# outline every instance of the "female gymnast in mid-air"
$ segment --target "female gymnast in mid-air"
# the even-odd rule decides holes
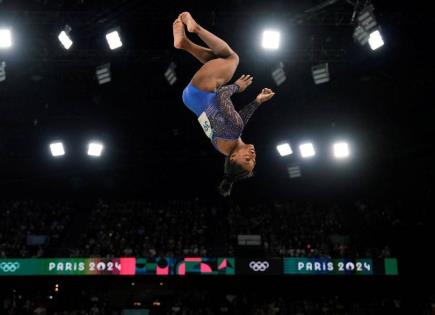
[[[239,56],[230,48],[227,43],[202,27],[194,20],[189,12],[182,12],[173,24],[174,47],[189,52],[204,65],[196,72],[188,85],[183,92],[183,101],[188,108],[197,115],[198,120],[207,136],[218,151],[226,156],[224,167],[224,177],[218,188],[220,193],[224,196],[229,196],[234,182],[251,177],[256,163],[256,153],[253,145],[244,143],[241,138],[242,131],[255,110],[263,103],[271,99],[275,93],[267,88],[263,89],[256,99],[244,107],[237,113],[230,98],[232,94],[244,91],[252,82],[253,78],[249,75],[242,75],[234,84],[224,85],[232,79],[239,62]],[[185,25],[189,32],[197,34],[200,38],[209,48],[202,47],[189,40],[185,33]]]

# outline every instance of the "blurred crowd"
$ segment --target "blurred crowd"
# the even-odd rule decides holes
[[[208,222],[209,216],[206,211],[191,201],[171,201],[162,203],[140,202],[120,202],[108,203],[100,201],[90,216],[88,229],[80,237],[79,247],[72,251],[73,256],[89,256],[118,257],[122,256],[153,257],[158,255],[173,256],[207,256],[207,235],[211,222]]]
[[[132,315],[136,314],[145,315],[160,314],[164,315],[231,314],[244,315],[248,314],[255,315],[393,315],[404,314],[401,298],[396,296],[370,296],[360,297],[339,295],[315,295],[308,297],[292,297],[283,293],[273,296],[257,292],[230,293],[218,292],[210,292],[198,289],[167,289],[165,294],[151,294],[145,298],[132,297],[126,289],[122,298],[117,298],[104,290],[100,288],[100,293],[91,293],[87,288],[68,293],[69,302],[65,300],[65,296],[60,295],[56,297],[27,294],[17,292],[2,299],[1,314],[45,315],[49,314],[58,315]],[[419,308],[415,307],[415,314],[431,315],[432,306],[426,303]]]
[[[42,257],[51,255],[50,250],[58,247],[62,245],[62,241],[65,235],[65,229],[70,223],[73,212],[71,207],[66,202],[50,201],[37,201],[30,200],[26,201],[22,201],[4,202],[0,204],[0,258],[15,257],[23,258],[32,257]]]
[[[205,314],[229,314],[276,315],[286,314],[303,315],[386,315],[401,314],[401,302],[400,298],[392,297],[382,297],[358,299],[341,296],[320,296],[307,298],[284,296],[280,294],[273,297],[269,296],[265,296],[259,293],[249,294],[228,294],[216,297],[199,291],[189,292],[178,294],[176,298],[176,307],[160,314],[182,315]]]
[[[379,258],[391,256],[394,245],[390,236],[402,225],[400,214],[403,207],[399,204],[387,205],[358,202],[349,204],[316,204],[309,202],[279,201],[248,204],[225,203],[220,205],[197,200],[152,201],[99,201],[78,207],[61,201],[19,201],[7,202],[0,205],[0,258],[13,257],[119,257],[132,256],[136,257],[175,256],[232,256],[243,255],[249,249],[256,254],[275,256],[334,257],[366,257]],[[240,234],[260,237],[259,246],[244,246],[237,241]]]

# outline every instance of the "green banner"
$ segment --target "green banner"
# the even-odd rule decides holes
[[[128,257],[124,258],[54,258],[32,259],[0,259],[0,276],[84,276],[91,275],[98,276],[102,275],[123,276],[169,276],[173,275],[182,276],[195,274],[200,275],[217,275],[226,276],[256,274],[309,275],[398,275],[398,269],[397,258],[388,258],[383,260],[363,259],[339,259],[295,257],[273,258],[244,258],[222,257],[215,258],[211,257],[193,257],[177,258],[169,257],[141,258]]]
[[[385,274],[388,275],[398,275],[398,266],[397,259],[393,258],[388,258],[384,259]]]
[[[0,259],[0,276],[14,276],[37,275],[122,275],[135,275],[135,258],[116,258],[112,259],[96,258],[46,258],[44,259]]]
[[[349,259],[339,259],[317,258],[284,258],[284,274],[315,275],[345,275],[349,274],[356,275],[370,275],[374,274],[374,267],[372,259],[357,259],[353,260]]]

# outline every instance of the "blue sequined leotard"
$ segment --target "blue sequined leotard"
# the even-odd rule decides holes
[[[217,139],[236,140],[240,137],[245,126],[248,121],[260,104],[254,101],[246,105],[238,112],[235,109],[230,97],[235,93],[239,91],[239,86],[235,84],[227,85],[221,87],[215,92],[208,92],[200,90],[190,83],[183,92],[183,101],[186,106],[197,115],[199,121],[206,135],[210,138],[213,145],[217,148]]]

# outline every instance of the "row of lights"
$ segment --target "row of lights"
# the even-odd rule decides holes
[[[332,149],[333,155],[336,159],[347,159],[350,155],[350,151],[349,146],[347,142],[337,142],[332,145]],[[299,151],[302,158],[311,158],[316,155],[316,151],[314,146],[312,142],[307,142],[299,145]],[[293,151],[289,143],[284,143],[276,146],[276,148],[281,156],[287,156],[293,154]]]
[[[117,28],[112,30],[108,32],[105,36],[110,49],[114,50],[123,46],[122,41],[120,35],[120,29],[119,27]],[[72,39],[70,35],[72,28],[68,25],[66,25],[63,30],[59,33],[58,38],[63,47],[67,50],[69,50],[73,44],[73,43]]]
[[[380,28],[377,24],[375,17],[373,13],[374,9],[373,5],[369,5],[360,11],[357,21],[353,36],[362,46],[369,44],[372,50],[376,50],[384,45],[384,42],[380,32]],[[262,35],[262,47],[266,49],[277,50],[280,45],[281,35],[279,31],[273,30],[265,30]],[[312,75],[315,84],[322,84],[330,81],[329,72],[327,63],[312,66]],[[107,32],[106,36],[106,40],[111,50],[117,49],[123,46],[120,33],[120,27],[117,27]],[[110,64],[104,64],[96,68],[96,76],[100,85],[111,81],[111,77]],[[67,24],[59,34],[58,38],[63,47],[68,50],[72,47],[73,43],[71,35],[71,27]],[[0,29],[0,48],[8,48],[12,46],[12,35],[10,29]],[[279,66],[271,72],[277,87],[286,81],[286,77],[282,61]],[[166,79],[170,85],[174,85],[177,80],[175,69],[175,64],[172,62],[164,74]],[[0,82],[6,80],[6,63],[0,64]]]
[[[350,153],[349,146],[347,142],[336,142],[332,146],[334,157],[338,159],[343,159],[349,157]],[[302,158],[310,158],[316,156],[316,151],[312,142],[307,142],[299,145],[300,154]],[[97,157],[101,156],[104,146],[101,142],[88,142],[88,149],[87,153],[89,156],[93,156]],[[57,157],[65,155],[65,150],[64,146],[62,142],[54,142],[49,145],[51,153],[53,157]],[[287,156],[293,154],[293,151],[289,143],[284,143],[276,146],[277,150],[281,156]]]
[[[120,28],[118,27],[115,29],[113,29],[107,32],[105,36],[108,44],[111,50],[114,50],[121,47],[123,45],[120,34]],[[58,38],[62,45],[66,50],[70,49],[73,44],[73,42],[70,35],[72,29],[69,25],[65,25],[64,31],[63,29],[58,36]]]
[[[88,148],[87,153],[89,156],[96,157],[100,157],[104,148],[103,144],[99,142],[89,142],[88,144]],[[64,146],[62,142],[54,142],[49,145],[50,151],[53,157],[60,157],[65,155],[65,150]]]
[[[113,29],[106,34],[106,40],[111,50],[117,49],[123,46],[120,34],[120,27]],[[100,85],[110,82],[111,80],[110,64],[104,64],[96,68],[96,76]],[[73,43],[71,36],[71,26],[66,25],[63,30],[59,33],[58,38],[63,47],[68,50],[72,47]],[[0,29],[0,49],[5,48],[10,48],[13,43],[11,30],[7,28],[3,29]],[[1,82],[6,80],[6,63],[0,60],[0,82]]]
[[[372,50],[376,50],[385,44],[384,43],[379,29],[372,30],[368,34],[362,26],[358,26],[355,31],[354,36],[363,45],[368,42]],[[275,50],[279,48],[280,44],[280,32],[275,30],[265,30],[262,35],[262,48]],[[110,49],[114,50],[123,46],[123,44],[120,35],[120,29],[119,27],[108,32],[105,37]],[[59,34],[58,39],[64,48],[68,50],[72,47],[73,43],[70,33],[72,29],[67,24]],[[10,28],[0,29],[0,48],[10,48],[12,45],[12,36]]]
[[[372,50],[376,50],[384,45],[384,42],[381,34],[379,25],[377,24],[376,19],[374,13],[373,14],[374,9],[373,5],[368,5],[360,11],[358,15],[355,30],[354,28],[353,38],[357,41],[363,46],[368,43]],[[275,50],[279,48],[280,44],[280,32],[275,30],[264,30],[262,38],[262,47],[266,49]]]
[[[362,45],[368,43],[371,49],[375,50],[384,45],[384,42],[375,18],[373,5],[368,5],[358,14],[357,21],[353,36]],[[275,30],[266,30],[263,32],[262,43],[262,47],[266,49],[278,49],[280,45],[280,32]],[[122,47],[122,42],[120,34],[120,28],[118,27],[107,32],[106,39],[109,46],[112,50]],[[73,41],[71,37],[71,27],[67,24],[59,34],[58,38],[63,47],[68,50],[73,45]],[[10,29],[0,29],[0,48],[12,47],[12,38]]]
[[[120,34],[120,27],[110,30],[106,35],[106,40],[111,50],[114,50],[123,46]],[[69,50],[73,44],[71,36],[71,30],[72,30],[70,26],[66,25],[63,30],[59,33],[58,38],[63,47],[67,50]],[[4,28],[0,30],[0,48],[10,48],[13,42],[12,39],[12,34],[10,28]]]
[[[376,50],[384,45],[384,41],[380,31],[380,27],[377,23],[375,18],[373,5],[366,5],[359,13],[357,17],[353,37],[361,46],[365,46],[368,43],[372,51]],[[265,30],[262,35],[262,48],[269,50],[275,50],[279,49],[281,36],[280,32],[276,30]],[[311,69],[313,80],[316,85],[326,83],[330,81],[329,67],[327,63],[320,63],[322,64],[313,65]],[[275,69],[273,69],[271,75],[277,86],[279,86],[286,81],[286,74],[284,69],[284,65],[281,61]]]
[[[383,39],[379,29],[374,30],[369,33],[365,32],[362,27],[358,26],[354,34],[354,38],[360,42],[363,47],[367,42],[372,50],[376,50],[384,45]],[[262,47],[266,49],[275,50],[279,48],[280,44],[280,32],[275,30],[267,30],[263,32],[262,39]]]

